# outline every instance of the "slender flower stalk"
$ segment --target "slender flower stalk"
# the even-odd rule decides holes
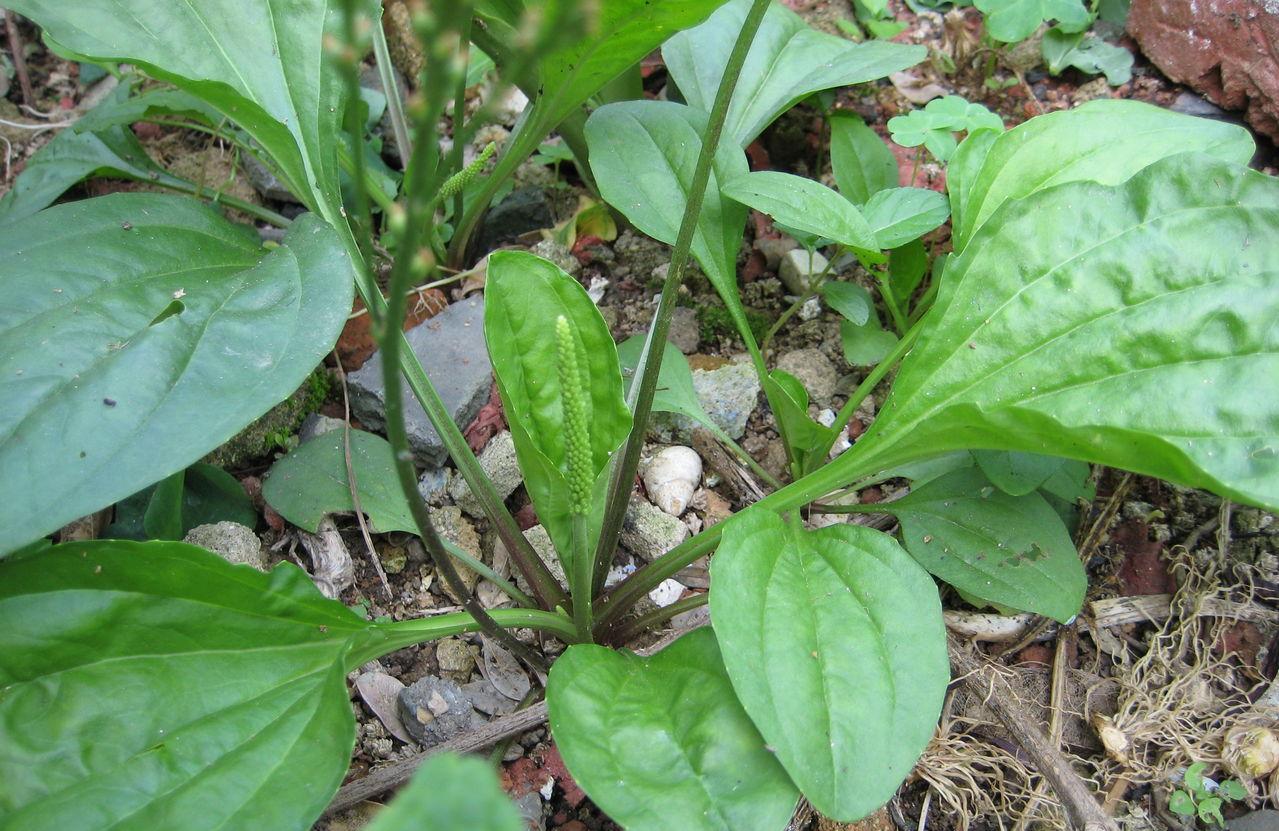
[[[749,50],[771,0],[754,0],[744,22],[724,71],[709,118],[691,183],[685,210],[660,298],[657,312],[637,368],[637,392],[633,406],[633,428],[624,450],[614,458],[601,533],[593,556],[594,584],[601,584],[611,561],[631,492],[646,434],[666,340],[675,306],[676,295],[683,279],[715,156],[734,90]]]

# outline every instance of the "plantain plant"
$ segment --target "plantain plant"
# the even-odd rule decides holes
[[[354,200],[341,200],[340,126],[358,143],[357,69],[376,10],[367,2],[88,0],[72,11],[52,0],[13,0],[63,50],[101,61],[133,63],[231,121],[309,209],[271,250],[209,208],[184,197],[129,193],[46,208],[0,228],[0,484],[0,801],[0,828],[308,828],[344,777],[355,733],[344,675],[364,662],[413,643],[483,629],[538,666],[545,661],[509,631],[534,628],[570,645],[550,669],[547,695],[553,735],[572,774],[599,806],[627,829],[783,829],[801,794],[830,818],[854,820],[889,800],[931,737],[950,675],[936,576],[976,601],[1070,619],[1083,601],[1084,573],[1057,512],[1081,486],[1080,463],[1111,464],[1272,509],[1278,505],[1279,184],[1245,167],[1254,149],[1246,131],[1129,102],[1101,101],[1004,130],[974,127],[950,159],[947,198],[892,186],[873,135],[846,118],[835,139],[837,192],[804,179],[748,170],[742,148],[787,107],[821,89],[876,79],[924,58],[916,47],[827,39],[769,0],[662,2],[413,4],[426,67],[406,111],[416,125],[400,200],[384,208],[399,230],[387,301],[375,281],[363,153],[349,153]],[[182,543],[105,541],[48,546],[41,536],[184,470],[297,386],[334,344],[356,287],[374,317],[386,360],[388,443],[362,438],[352,445],[400,485],[400,501],[380,482],[370,518],[417,532],[468,611],[412,621],[372,622],[321,595],[290,563],[263,575]],[[557,124],[577,126],[600,194],[644,232],[675,246],[653,324],[643,342],[624,345],[630,385],[605,323],[580,283],[529,253],[495,252],[488,261],[484,330],[527,489],[562,563],[563,584],[528,546],[400,335],[407,287],[428,272],[445,198],[478,185],[460,223]],[[695,411],[665,336],[689,256],[698,260],[736,321],[791,453],[792,481],[603,591],[652,409]],[[749,205],[852,256],[876,274],[878,295],[900,329],[830,428],[809,419],[803,385],[773,369],[747,327],[733,269]],[[419,495],[405,432],[400,374],[439,432],[531,590],[486,611],[464,587]],[[530,110],[487,179],[438,153],[437,120],[466,78],[465,43],[474,36],[506,80],[532,90]],[[686,103],[624,101],[600,106],[582,123],[581,106],[658,44]],[[654,586],[713,550],[711,592],[638,617],[627,615]],[[712,622],[647,659],[614,649],[648,626],[709,601]],[[899,519],[900,537],[845,523],[810,531],[804,510],[884,510]],[[869,432],[832,461],[830,451],[858,405],[895,370],[890,392]],[[835,277],[815,289],[857,327],[875,310],[868,291]],[[830,495],[893,477],[912,479],[912,493],[882,506],[847,505]],[[929,262],[918,239],[950,215],[953,250],[920,293]],[[285,459],[276,489],[303,478],[322,446]],[[396,828],[430,792],[417,786],[383,823]],[[442,762],[426,772],[448,783],[474,781],[472,772]],[[497,809],[473,827],[509,828],[509,813]]]

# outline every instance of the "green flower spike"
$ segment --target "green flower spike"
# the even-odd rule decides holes
[[[576,344],[570,324],[566,317],[561,315],[556,320],[557,356],[557,368],[562,395],[568,483],[572,512],[583,516],[588,512],[591,488],[591,454],[589,436],[586,390],[581,374]]]

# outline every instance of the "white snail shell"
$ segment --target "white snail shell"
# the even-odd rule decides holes
[[[683,446],[670,446],[657,453],[645,466],[642,473],[643,482],[650,497],[661,510],[673,516],[680,516],[687,509],[695,491],[700,483],[702,472],[702,461],[693,449]]]

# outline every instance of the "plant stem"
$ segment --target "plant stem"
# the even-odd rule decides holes
[[[686,207],[663,286],[657,311],[638,365],[638,392],[633,409],[633,426],[623,453],[613,461],[603,521],[593,560],[595,574],[606,572],[612,557],[629,499],[643,446],[678,288],[682,282],[714,159],[733,93],[745,59],[771,0],[754,0],[724,70],[710,115],[690,187]]]
[[[402,162],[412,157],[412,140],[409,133],[399,88],[396,80],[383,26],[380,20],[374,23],[372,36],[375,60],[387,104],[387,109],[396,143]],[[463,49],[467,42],[463,39]]]
[[[355,654],[348,661],[348,665],[354,667],[394,650],[426,641],[481,630],[477,621],[464,611],[417,619],[376,624],[377,628],[385,637],[365,650]],[[531,609],[495,609],[488,613],[497,624],[505,628],[529,628],[552,633],[559,637],[571,639],[576,632],[570,620],[564,614]]]
[[[817,277],[809,281],[804,293],[793,303],[789,306],[767,332],[760,346],[760,352],[766,352],[773,338],[789,319],[802,308],[805,303],[819,292],[830,272],[836,259],[841,255],[843,248],[836,251],[823,270]],[[810,263],[812,253],[810,250]]]
[[[618,626],[612,632],[612,641],[618,645],[623,645],[652,627],[665,622],[682,613],[707,605],[709,598],[709,593],[700,593],[675,602],[668,606],[656,609]]]
[[[892,318],[894,326],[899,336],[904,335],[908,327],[908,323],[899,306],[893,294],[887,272],[876,269],[875,274],[881,297]]]
[[[836,435],[843,432],[857,408],[870,394],[878,384],[912,347],[920,331],[920,326],[917,322],[911,329],[907,330],[887,356],[876,365],[862,382],[853,392],[839,413],[832,427]]]
[[[463,22],[459,42],[462,68],[454,92],[454,102],[452,114],[453,136],[453,145],[450,152],[447,167],[451,174],[457,174],[463,168],[466,131],[464,127],[465,119],[466,84],[466,71],[470,58],[470,34],[472,23],[470,16]],[[453,216],[460,219],[464,212],[465,188],[460,188],[454,198]]]
[[[593,617],[592,598],[594,583],[594,568],[587,542],[586,519],[584,515],[575,512],[570,515],[570,565],[574,576],[571,582],[572,596],[572,614],[577,633],[577,639],[588,644],[592,640],[592,621]]]
[[[940,281],[936,278],[941,275],[935,275],[921,296],[909,318],[909,322],[913,327],[932,306],[938,291]]]
[[[185,187],[177,184],[160,181],[150,183],[181,193],[185,193],[197,198],[206,199],[215,204],[219,204],[254,217],[262,221],[281,228],[287,228],[292,221],[278,213],[262,207],[223,193],[208,193],[208,189],[191,183]]]
[[[537,602],[508,581],[502,578],[490,567],[448,539],[442,536],[441,540],[448,553],[481,576],[491,582],[519,605],[526,608],[537,608]]]

